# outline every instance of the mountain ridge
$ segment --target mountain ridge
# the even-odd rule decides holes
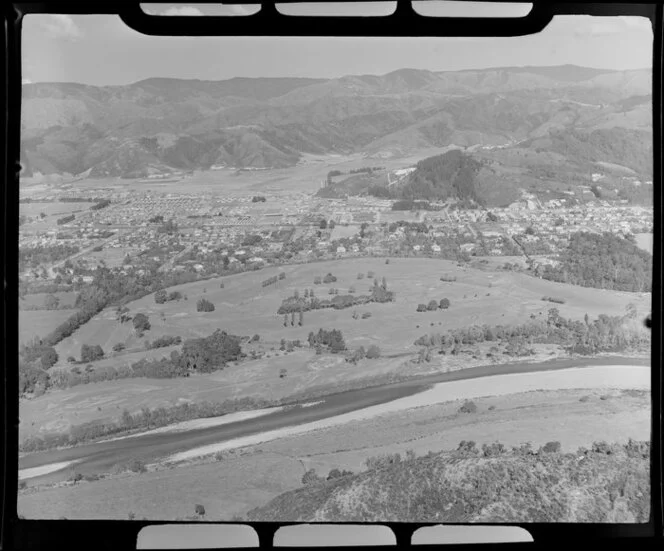
[[[94,177],[144,177],[152,171],[207,169],[216,164],[240,168],[283,168],[295,165],[303,154],[360,153],[371,155],[402,155],[423,148],[484,144],[499,145],[549,134],[549,129],[591,132],[595,123],[609,130],[619,126],[648,132],[646,111],[652,89],[649,71],[614,71],[568,65],[545,67],[529,67],[437,72],[406,68],[379,75],[347,75],[336,79],[239,77],[220,81],[152,77],[127,85],[101,87],[74,83],[24,83],[21,147],[22,175],[89,172]],[[157,144],[146,150],[145,143]]]

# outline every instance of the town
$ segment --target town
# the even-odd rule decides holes
[[[524,192],[522,199],[504,208],[478,209],[457,209],[453,203],[428,204],[426,210],[394,210],[395,201],[363,196],[329,200],[305,193],[272,192],[259,195],[231,195],[141,192],[102,188],[91,191],[46,191],[22,200],[19,246],[21,251],[20,276],[22,283],[82,284],[92,282],[92,273],[100,266],[140,275],[157,266],[160,271],[189,272],[201,277],[258,269],[267,265],[308,262],[358,256],[431,256],[469,262],[474,257],[509,257],[510,263],[521,257],[523,266],[536,270],[540,266],[554,263],[574,232],[611,233],[627,236],[652,232],[653,218],[652,208],[596,200],[570,206],[560,199],[542,201]],[[40,205],[52,203],[78,205],[77,212],[54,220],[40,211]],[[45,252],[51,263],[43,262],[44,254],[32,255],[31,251]]]

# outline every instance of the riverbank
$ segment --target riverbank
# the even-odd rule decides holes
[[[227,413],[221,416],[213,412],[221,409],[212,403],[209,407],[199,407],[198,403],[191,404],[191,400],[185,401],[192,406],[184,408],[189,415],[186,422],[190,423],[198,419],[202,426],[211,426],[230,423],[228,415],[251,416],[255,408],[268,409],[297,407],[317,399],[337,397],[345,393],[402,384],[406,385],[419,384],[424,385],[470,377],[484,376],[533,369],[552,369],[582,365],[600,365],[604,363],[638,363],[642,365],[649,365],[649,356],[628,358],[616,355],[606,355],[594,357],[571,357],[551,356],[550,352],[535,355],[500,364],[486,359],[475,360],[463,358],[455,358],[455,362],[446,362],[443,369],[435,363],[412,364],[414,369],[402,373],[388,372],[380,375],[311,388],[274,401],[254,400],[251,396],[240,401],[241,411],[236,413],[232,405],[221,404]],[[115,430],[113,440],[148,435],[150,420],[141,428],[134,427],[121,430]],[[78,444],[101,443],[111,439],[97,437]],[[60,451],[75,448],[76,446],[52,446],[47,450]],[[175,424],[169,424],[154,430],[168,433]],[[20,459],[30,456],[38,451],[18,454]],[[184,425],[191,429],[197,425]],[[152,419],[153,427],[156,420]]]
[[[572,451],[581,446],[590,447],[595,440],[625,442],[630,438],[648,440],[650,435],[650,392],[601,388],[576,390],[545,390],[476,399],[477,413],[459,414],[460,400],[396,412],[275,440],[169,465],[155,464],[144,474],[127,473],[108,476],[95,482],[63,483],[53,487],[29,488],[18,493],[18,512],[26,518],[111,519],[127,519],[129,514],[152,520],[177,520],[192,515],[195,504],[203,504],[207,520],[233,520],[285,491],[301,487],[302,474],[312,468],[323,477],[332,469],[364,470],[364,463],[369,457],[412,450],[419,456],[434,451],[455,449],[461,440],[474,440],[478,446],[498,440],[509,448],[530,440],[535,449],[549,441],[560,441],[563,451]]]
[[[324,420],[262,433],[232,440],[192,449],[172,455],[165,459],[164,463],[177,462],[234,449],[359,421],[364,421],[388,414],[430,406],[438,403],[498,396],[532,391],[586,389],[600,388],[605,389],[623,389],[650,390],[650,368],[626,365],[615,365],[580,368],[573,368],[555,371],[496,375],[469,380],[453,381],[435,384],[431,389],[410,396]]]

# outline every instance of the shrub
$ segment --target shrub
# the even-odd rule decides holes
[[[357,275],[357,279],[360,280],[364,278],[364,273],[358,273]]]
[[[83,475],[73,470],[71,470],[69,476],[67,480],[70,482],[73,482],[74,484],[82,480],[83,480]]]
[[[75,363],[76,361],[75,357],[71,356],[68,356],[67,361],[69,363]]]
[[[327,273],[323,279],[323,283],[327,284],[329,283],[336,282],[337,280],[336,276],[335,276],[330,273]]]
[[[393,454],[388,454],[376,456],[371,456],[365,460],[365,464],[368,470],[375,470],[389,467],[396,464],[401,463],[401,457],[399,453]]]
[[[420,303],[417,307],[417,312],[426,312],[427,310],[427,305]]]
[[[390,263],[390,259],[389,258],[385,260],[385,264],[389,264]]]
[[[180,344],[182,342],[182,338],[179,336],[163,336],[158,338],[151,342],[146,342],[146,348],[150,349],[154,349],[159,348]]]
[[[314,279],[313,283],[316,285],[320,285],[322,282],[322,278],[320,276],[316,276]]]
[[[118,352],[119,352],[125,349],[125,344],[123,343],[117,343],[112,347],[113,351]]]
[[[156,304],[162,304],[166,303],[168,299],[166,291],[162,289],[162,290],[157,291],[154,295],[154,299]]]
[[[182,294],[178,291],[174,291],[168,294],[168,301],[178,301],[182,298]],[[221,285],[222,289],[223,287],[223,282]]]
[[[440,300],[439,307],[441,309],[445,309],[449,308],[450,304],[450,303],[449,299],[445,298],[444,298]]]
[[[316,484],[322,482],[323,478],[317,475],[315,469],[310,469],[303,475],[302,480],[302,484],[307,485]]]
[[[480,452],[477,450],[475,441],[467,441],[463,440],[465,441],[461,441],[457,449],[458,452],[476,454]]]
[[[132,472],[137,473],[144,473],[148,471],[143,461],[137,459],[133,459],[127,464],[126,469]]]
[[[197,312],[211,312],[215,310],[215,305],[206,299],[199,299],[197,302]]]
[[[427,310],[429,311],[433,311],[438,309],[438,302],[435,300],[431,300],[427,306]]]
[[[545,444],[541,449],[542,452],[549,453],[559,453],[561,450],[561,443],[558,441],[550,441]]]
[[[372,316],[373,315],[369,312],[366,312],[362,314],[362,319],[366,319]]]
[[[368,349],[366,353],[366,357],[369,359],[376,359],[380,357],[381,356],[381,352],[379,347],[375,345],[371,345]]]
[[[472,401],[467,401],[459,408],[458,412],[461,413],[465,413],[470,414],[475,413],[477,412],[477,408],[476,404]]]
[[[368,271],[367,273],[367,277],[370,278],[374,278],[374,272],[372,271]]]
[[[540,300],[544,301],[548,301],[553,303],[564,304],[565,304],[566,301],[564,299],[553,297],[545,296]]]
[[[627,443],[624,447],[626,452],[629,457],[644,458],[648,458],[650,455],[650,442],[646,441],[636,441],[630,438]]]
[[[58,355],[53,347],[48,347],[42,354],[40,358],[40,362],[43,369],[49,369],[58,362]]]
[[[485,457],[492,457],[502,455],[505,451],[504,445],[498,442],[495,442],[489,445],[483,443],[482,450],[482,455]]]
[[[20,480],[18,484],[18,489],[21,490],[26,489],[27,487],[27,482],[24,480]]]
[[[142,313],[138,313],[133,319],[133,325],[135,329],[139,332],[141,332],[149,330],[151,326],[149,320],[148,316]]]
[[[607,400],[611,398],[611,396],[607,394],[605,394],[600,396],[600,400]]]
[[[199,504],[196,504],[195,507],[195,513],[200,516],[205,516],[206,513],[205,510],[204,506]]]
[[[496,406],[494,405],[490,405],[492,406],[489,406],[488,410],[491,411],[495,410],[496,408]]]
[[[85,363],[95,361],[104,357],[104,351],[100,345],[90,345],[84,344],[81,348],[81,362]]]
[[[621,450],[621,446],[614,444],[610,444],[604,441],[597,442],[593,442],[591,450],[594,453],[606,455],[612,455],[617,453]]]
[[[522,456],[532,455],[533,453],[532,445],[529,441],[519,446],[512,447],[512,453]]]
[[[260,336],[258,334],[254,334],[250,341],[251,342],[258,342],[260,340]]]
[[[586,395],[584,395],[578,400],[581,402],[588,402],[590,400],[590,396]]]
[[[287,369],[283,368],[280,370],[279,377],[281,378],[285,378],[287,375]]]

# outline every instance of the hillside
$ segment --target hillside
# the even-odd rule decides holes
[[[502,452],[498,443],[478,451],[473,442],[462,442],[456,452],[430,453],[426,456],[402,460],[398,455],[375,460],[367,471],[328,480],[310,478],[310,483],[299,489],[282,494],[266,505],[249,511],[248,519],[254,521],[307,522],[382,522],[386,521],[472,523],[531,522],[647,522],[649,517],[649,443],[631,441],[626,445],[593,444],[591,449],[569,453],[541,451],[534,456],[525,447]]]
[[[211,168],[214,164],[235,167],[278,168],[295,166],[303,154],[362,153],[371,156],[401,156],[426,148],[444,148],[448,146],[504,146],[525,140],[544,140],[530,146],[566,155],[568,149],[573,162],[581,159],[617,162],[649,175],[651,168],[649,160],[651,79],[649,71],[603,71],[574,66],[506,68],[438,73],[407,68],[384,75],[351,75],[334,79],[276,78],[237,78],[219,82],[154,78],[128,85],[99,87],[70,83],[40,83],[23,85],[21,158],[25,174],[79,174],[89,170],[91,176],[141,177],[150,173]],[[591,132],[585,143],[577,134]]]

